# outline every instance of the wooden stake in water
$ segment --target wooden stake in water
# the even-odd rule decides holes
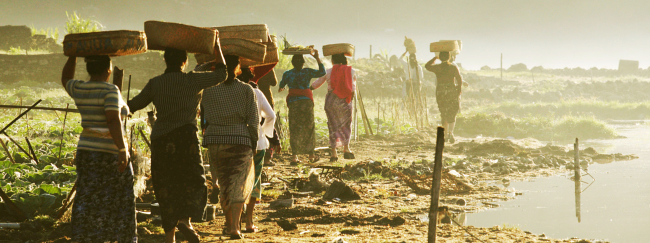
[[[440,190],[441,182],[442,160],[442,155],[444,147],[444,127],[437,127],[437,138],[434,163],[433,178],[431,188],[431,202],[429,212],[428,243],[434,243],[436,240],[437,219],[439,202]]]
[[[581,222],[581,201],[580,203],[581,195],[581,174],[579,148],[579,141],[577,137],[574,146],[574,168],[575,190],[575,200],[576,216],[578,220],[578,222]]]

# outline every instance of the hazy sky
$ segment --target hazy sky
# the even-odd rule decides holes
[[[348,41],[357,47],[357,57],[367,57],[371,44],[375,54],[381,49],[389,50],[393,54],[402,54],[404,36],[409,36],[416,41],[420,61],[424,62],[433,56],[428,50],[428,43],[443,39],[462,39],[463,51],[457,60],[466,68],[477,69],[484,65],[498,68],[500,52],[504,54],[504,67],[523,62],[530,67],[540,65],[551,68],[578,67],[617,68],[619,59],[639,60],[642,68],[650,66],[650,0],[450,0],[444,1],[388,0],[304,0],[300,1],[278,0],[219,1],[199,0],[140,1],[38,0],[24,0],[20,1],[0,0],[0,25],[33,25],[37,27],[63,27],[65,22],[65,11],[77,11],[80,15],[92,17],[105,25],[106,30],[127,29],[142,30],[144,20],[163,20],[203,26],[267,23],[273,34],[287,34],[292,41],[304,45],[321,45]]]

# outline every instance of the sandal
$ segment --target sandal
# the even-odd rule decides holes
[[[253,226],[252,229],[248,229],[247,227],[244,231],[241,232],[244,233],[255,233],[259,232],[259,228],[255,226]]]
[[[330,160],[330,162],[337,162],[338,161],[338,157],[331,157]]]
[[[244,239],[244,236],[240,233],[238,234],[231,234],[230,237],[231,240]]]
[[[310,160],[310,163],[314,163],[320,160],[320,156],[316,155],[315,155],[313,160]]]
[[[349,152],[344,152],[344,159],[355,159],[355,155],[353,153]]]
[[[183,223],[178,223],[177,227],[178,229],[183,235],[187,240],[188,242],[193,243],[199,243],[200,241],[200,237],[195,230],[191,228],[187,225]]]
[[[293,166],[297,166],[297,165],[302,163],[302,161],[298,160],[290,162],[290,165]]]
[[[263,166],[275,166],[275,163],[269,161],[268,163],[264,163]]]

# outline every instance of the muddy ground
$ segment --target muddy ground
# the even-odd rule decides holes
[[[318,163],[290,166],[288,153],[283,154],[274,160],[276,166],[265,168],[265,191],[255,213],[255,220],[261,232],[244,234],[248,242],[332,242],[340,239],[350,242],[426,242],[428,229],[428,213],[430,202],[429,189],[434,157],[435,137],[432,130],[410,135],[399,135],[391,137],[365,137],[351,144],[358,159],[328,163],[328,149],[318,150],[322,158]],[[485,138],[477,139],[459,138],[457,143],[446,146],[445,150],[442,188],[440,204],[448,207],[452,217],[460,212],[476,212],[498,205],[493,202],[511,199],[520,193],[504,189],[510,182],[551,175],[567,175],[567,181],[573,172],[573,152],[567,147],[546,145],[534,140],[509,140]],[[439,242],[593,242],[585,239],[549,239],[544,235],[515,227],[496,226],[491,228],[478,228],[470,226],[459,226],[452,223],[439,225],[437,234]],[[36,240],[29,230],[0,230],[0,242],[69,242],[69,224],[62,223],[52,226],[31,227],[42,232],[43,239]],[[218,210],[216,220],[194,224],[206,242],[215,242],[229,239],[221,234],[224,219]],[[341,179],[357,193],[361,199],[355,200],[338,199],[322,200],[328,184]],[[588,147],[581,152],[583,168],[595,162],[605,163],[636,158],[632,155],[603,155]],[[140,242],[162,242],[163,234],[157,223],[150,219],[138,225]],[[288,208],[271,208],[269,203],[279,198],[294,197],[293,207]],[[341,168],[328,173],[317,166],[332,166]],[[280,225],[285,225],[295,224],[296,229],[285,231]],[[148,193],[139,200],[147,202],[153,198]]]

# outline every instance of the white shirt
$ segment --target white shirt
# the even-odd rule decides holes
[[[330,68],[326,70],[326,75],[319,78],[311,85],[313,89],[317,89],[321,87],[324,83],[326,80],[328,84],[328,89],[329,91],[333,90],[330,79],[332,70],[332,68]],[[352,83],[352,90],[356,91],[356,84],[357,78],[356,73],[354,68],[351,69]]]
[[[270,147],[270,144],[267,137],[273,137],[274,125],[276,120],[276,116],[273,109],[270,105],[262,92],[258,88],[254,88],[257,99],[260,122],[264,117],[264,122],[259,128],[259,137],[257,145],[257,151],[264,150]]]
[[[418,64],[415,68],[411,67],[407,62],[401,59],[400,59],[404,72],[403,77],[404,81],[408,81],[409,79],[409,69],[410,71],[410,78],[417,83],[422,83],[422,82],[424,78],[423,68]],[[418,80],[418,76],[419,74],[419,78]]]

